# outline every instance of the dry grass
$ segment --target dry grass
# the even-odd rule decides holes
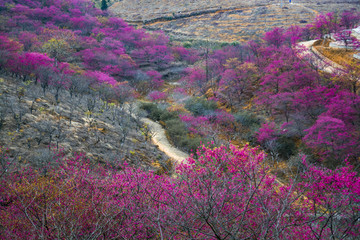
[[[174,15],[181,15],[197,11],[210,10],[216,9],[221,10],[233,8],[239,8],[252,6],[257,7],[261,5],[280,5],[280,0],[271,0],[267,1],[261,0],[249,0],[245,1],[233,0],[157,0],[116,0],[114,4],[110,8],[111,11],[128,21],[137,21],[148,20],[160,17],[171,17]],[[358,8],[359,7],[357,2],[350,1],[347,3],[343,1],[340,2],[337,0],[317,1],[309,0],[298,0],[293,2],[296,4],[287,4],[287,1],[284,1],[284,6],[289,7],[297,5],[302,5],[315,13],[320,12],[342,11],[344,9]]]
[[[295,5],[289,6],[288,9],[282,9],[276,5],[269,5],[265,6],[254,6],[250,7],[246,6],[230,10],[219,9],[219,11],[185,18],[176,19],[169,21],[160,21],[144,25],[143,27],[152,30],[162,29],[176,39],[195,39],[199,40],[210,39],[213,41],[228,42],[235,42],[233,41],[244,42],[261,37],[265,32],[270,30],[275,27],[288,27],[292,25],[300,25],[308,23],[314,18],[314,13],[299,6]]]
[[[332,48],[320,45],[315,45],[314,47],[322,54],[329,59],[338,64],[344,66],[356,63],[360,64],[360,61],[354,58],[353,56],[354,54],[359,52],[360,51],[342,49],[336,48]]]
[[[312,21],[313,17],[320,12],[342,11],[344,9],[359,8],[358,3],[340,3],[336,0],[328,0],[325,2],[315,2],[312,0],[300,0],[293,2],[296,4],[289,4],[285,1],[283,10],[280,7],[280,1],[270,0],[271,1],[255,0],[242,1],[236,0],[184,0],[180,1],[170,0],[120,0],[109,8],[114,14],[139,27],[143,27],[149,30],[163,30],[173,38],[181,41],[186,40],[208,40],[222,42],[245,42],[249,40],[257,39],[265,33],[275,27],[288,27],[292,25],[305,25]],[[196,16],[187,17],[195,12]],[[149,24],[148,20],[156,20]]]
[[[110,10],[126,20],[134,21],[141,20],[147,20],[156,18],[161,17],[172,17],[174,13],[179,15],[193,12],[206,10],[213,9],[225,9],[242,6],[252,6],[257,5],[264,4],[264,1],[260,0],[250,0],[246,1],[230,0],[184,0],[180,1],[170,0],[123,0],[118,2],[111,6]]]

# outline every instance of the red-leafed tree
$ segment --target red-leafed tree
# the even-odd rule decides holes
[[[246,62],[242,64],[235,58],[230,58],[225,65],[226,70],[222,73],[222,77],[220,83],[220,87],[219,92],[221,93],[217,98],[225,98],[224,100],[231,106],[235,107],[239,107],[249,102],[253,97],[256,90],[259,86],[259,82],[258,70],[256,66],[252,63]]]
[[[333,167],[339,164],[342,164],[345,159],[349,158],[355,158],[359,157],[360,148],[358,144],[360,136],[359,131],[355,131],[352,127],[346,124],[343,120],[329,116],[320,116],[312,127],[306,130],[307,134],[304,139],[308,147],[314,150],[328,166]]]
[[[18,53],[21,51],[23,46],[20,43],[5,36],[0,36],[0,68],[4,68],[13,69],[18,57]]]

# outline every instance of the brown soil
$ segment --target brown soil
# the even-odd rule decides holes
[[[314,45],[315,48],[322,54],[329,59],[338,64],[344,66],[349,65],[355,62],[359,63],[360,65],[360,61],[355,59],[354,58],[353,56],[354,54],[360,52],[358,51],[351,50],[332,48],[320,45]]]

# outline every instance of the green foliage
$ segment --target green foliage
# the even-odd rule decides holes
[[[139,107],[144,110],[148,113],[148,117],[153,120],[156,121],[160,121],[160,116],[163,112],[159,109],[157,105],[153,103],[144,103]]]
[[[191,112],[192,112],[194,116],[202,116],[207,115],[218,108],[216,102],[209,100],[206,99],[202,97],[200,98],[192,98],[187,101],[185,105],[185,108]]]
[[[188,132],[184,123],[179,119],[172,119],[167,121],[166,122],[166,129],[168,134],[172,140],[176,143],[176,142],[180,142],[182,138],[188,134]]]
[[[238,130],[241,134],[241,137],[248,142],[252,144],[257,145],[255,135],[255,133],[259,130],[260,126],[260,121],[259,117],[252,113],[247,111],[240,111],[234,114],[235,121],[239,126],[240,124],[240,129]]]
[[[182,138],[179,144],[182,148],[189,152],[195,152],[195,151],[201,144],[202,143],[207,142],[206,139],[199,137],[196,137],[192,138]]]
[[[238,112],[234,115],[236,122],[237,122],[243,125],[242,126],[250,128],[251,127],[256,126],[260,126],[260,122],[258,117],[252,113],[250,113],[247,111],[240,111],[242,112]]]
[[[183,45],[184,48],[191,48],[192,46],[193,45],[189,42],[185,42]]]
[[[229,46],[229,43],[227,42],[222,42],[220,46],[221,46],[221,48]]]
[[[201,143],[207,142],[209,141],[205,138],[195,136],[191,136],[184,122],[181,121],[178,115],[178,112],[169,112],[165,109],[159,108],[157,104],[151,103],[144,103],[139,107],[144,110],[148,113],[148,117],[153,120],[161,122],[164,126],[166,130],[167,135],[174,145],[183,150],[188,152],[195,151]]]
[[[163,121],[163,122],[174,119],[178,119],[178,113],[176,112],[170,112],[165,109],[163,110],[159,108],[156,104],[152,103],[143,103],[140,108],[144,110],[148,113],[148,117],[153,120],[156,121]]]
[[[106,11],[108,7],[107,2],[106,0],[102,0],[101,3],[101,10],[105,11],[105,9]]]
[[[291,156],[296,152],[296,146],[294,141],[295,140],[291,138],[283,135],[276,140],[278,144],[278,146],[277,150],[279,154],[280,157],[287,159]]]
[[[179,113],[175,112],[162,111],[160,115],[160,121],[164,121],[164,122],[175,119],[178,119],[178,114]]]
[[[193,152],[199,147],[201,143],[207,142],[207,138],[197,137],[189,137],[189,133],[184,123],[179,119],[172,119],[167,121],[166,122],[166,128],[168,136],[169,136],[176,146],[188,152]]]

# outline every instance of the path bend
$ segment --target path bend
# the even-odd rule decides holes
[[[162,126],[158,123],[155,122],[148,118],[140,118],[141,122],[147,125],[152,135],[151,137],[154,144],[158,146],[159,149],[176,162],[176,164],[183,163],[187,163],[187,160],[190,156],[186,153],[180,150],[172,145],[167,138],[165,131]]]

